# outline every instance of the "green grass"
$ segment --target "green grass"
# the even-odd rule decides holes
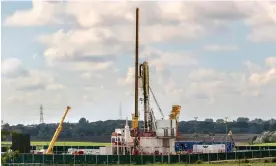
[[[219,165],[226,166],[275,166],[276,164],[274,163],[239,163],[241,164],[237,163],[230,163],[232,164],[226,163],[211,164],[207,164],[203,163],[205,164],[156,164],[140,165],[143,166],[221,166]]]
[[[276,146],[276,143],[264,143],[262,144],[254,144],[251,146]]]
[[[106,146],[110,145],[110,143],[106,143],[94,142],[57,142],[56,141],[55,146]],[[45,145],[49,145],[50,142],[32,141],[34,142],[31,142],[31,145],[38,146]],[[1,142],[2,145],[9,145],[12,143],[10,142]]]
[[[276,146],[276,143],[269,143],[255,144],[251,145],[247,143],[239,143],[235,145],[240,146]]]

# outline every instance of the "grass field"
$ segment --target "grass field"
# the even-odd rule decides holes
[[[261,144],[255,144],[251,146],[276,146],[276,143],[265,143]]]
[[[107,146],[111,144],[109,143],[92,142],[56,142],[55,146]],[[31,142],[31,145],[47,145],[51,142],[47,142],[33,141],[35,142]],[[276,146],[276,143],[266,143],[262,144],[256,144],[250,146]],[[0,144],[5,145],[5,144],[10,146],[11,142],[3,142]],[[247,146],[245,145],[249,146],[251,145],[245,144],[239,144],[237,145]]]
[[[92,142],[57,142],[56,141],[55,146],[106,146],[110,145],[110,143],[106,143]],[[49,145],[50,142],[44,142],[34,141],[36,142],[31,142],[31,145],[37,146],[44,145]],[[12,143],[10,142],[3,142],[0,144],[5,145],[9,145]]]
[[[56,142],[55,146],[107,146],[111,144],[109,143],[92,142]],[[35,141],[30,143],[32,144],[30,145],[47,145],[51,142],[43,142],[39,141]],[[252,146],[276,146],[276,143],[266,143],[262,144],[257,144],[251,145]],[[4,145],[6,144],[7,145],[11,144],[11,142],[3,142],[0,144]],[[239,145],[246,146],[246,145],[250,146],[250,145],[246,144],[237,144]]]
[[[221,166],[219,165],[226,166],[275,166],[276,164],[276,163],[235,163],[229,164],[227,163],[223,164],[225,163],[220,163],[218,164],[156,164],[140,165],[143,166]]]

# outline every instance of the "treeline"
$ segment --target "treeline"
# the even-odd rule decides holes
[[[203,121],[194,121],[196,120],[188,121],[181,121],[179,124],[179,132],[183,134],[194,134],[195,132],[199,134],[222,134],[226,133],[226,130],[231,130],[233,134],[259,134],[265,131],[276,131],[276,120],[274,119],[269,120],[255,119],[250,121],[248,118],[241,117],[234,121],[225,123],[224,119],[219,119],[215,121],[212,119],[206,119]],[[62,132],[60,134],[59,139],[76,140],[81,139],[85,137],[92,137],[110,136],[115,128],[121,128],[125,126],[125,120],[110,120],[104,121],[90,122],[84,118],[81,118],[78,123],[64,123]],[[59,124],[41,124],[25,126],[21,124],[11,126],[7,123],[2,125],[2,133],[14,132],[21,133],[28,133],[34,138],[43,140],[44,139],[50,139],[53,135],[58,125]],[[5,133],[1,139],[5,141]],[[131,123],[129,120],[129,126]],[[139,123],[142,125],[142,122]]]

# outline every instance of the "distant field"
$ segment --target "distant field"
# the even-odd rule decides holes
[[[58,146],[108,146],[111,144],[109,143],[93,142],[56,142],[55,145]],[[32,143],[31,141],[31,145],[49,145],[50,142],[43,142],[37,141],[33,141]],[[276,146],[276,143],[266,143],[262,144],[256,144],[250,146]],[[2,145],[9,145],[12,143],[10,142],[1,142]],[[249,146],[249,144],[243,143],[239,144],[236,145],[240,146],[238,145],[243,146],[247,146],[245,145]]]
[[[276,146],[276,143],[265,143],[261,144],[255,144],[251,146]]]
[[[94,142],[57,142],[56,141],[55,146],[106,146],[110,145],[110,143],[106,143]],[[31,142],[31,145],[37,146],[38,144],[38,146],[41,145],[49,145],[50,142],[44,142],[34,141],[36,142]],[[11,142],[1,142],[2,145],[7,145],[12,144]]]

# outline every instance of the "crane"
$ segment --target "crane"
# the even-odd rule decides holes
[[[58,127],[57,128],[55,133],[52,139],[46,152],[46,154],[51,154],[53,153],[53,149],[54,145],[56,142],[58,138],[60,133],[62,130],[62,125],[66,116],[68,112],[71,108],[70,106],[67,106],[67,108],[60,122]]]

